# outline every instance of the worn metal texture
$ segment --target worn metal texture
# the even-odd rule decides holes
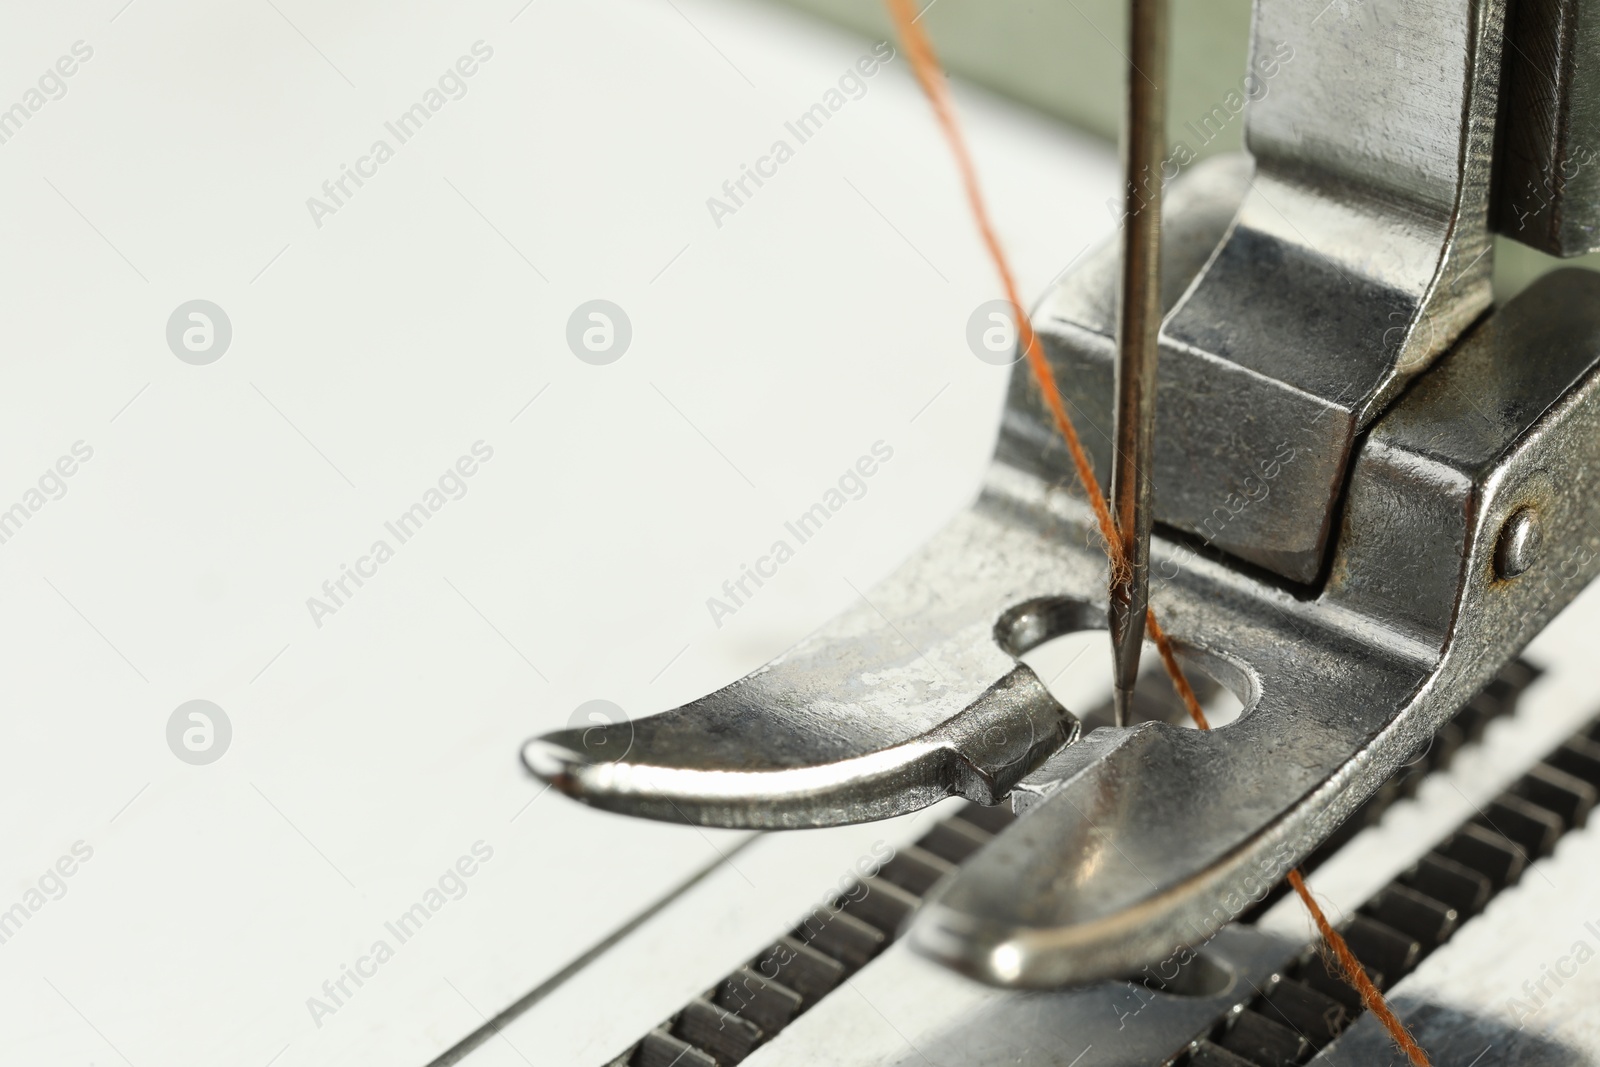
[[[1034,613],[1021,606],[1048,588],[1104,589],[1104,557],[1051,543],[1066,532],[1006,505],[979,505],[958,518],[850,610],[749,676],[686,706],[629,723],[555,733],[527,743],[522,758],[532,772],[593,806],[654,818],[733,827],[792,828],[868,821],[914,811],[953,794],[993,804],[1051,752],[1075,738],[1078,724],[1016,656],[1060,630],[1104,626],[1104,605],[1051,617],[1052,630],[1037,630]]]
[[[1155,469],[1156,518],[1297,582],[1312,583],[1321,573],[1336,506],[1355,436],[1490,303],[1489,192],[1505,0],[1375,0],[1343,8],[1260,0],[1254,21],[1253,68],[1276,71],[1247,112],[1247,139],[1256,167],[1230,229],[1164,324],[1160,362]],[[1102,365],[1113,357],[1108,332],[1051,303],[1040,308],[1038,326],[1079,409],[1108,410]],[[1300,454],[1292,492],[1279,492],[1225,525],[1215,522],[1221,502],[1248,489],[1263,460],[1287,446]],[[1106,445],[1091,439],[1098,464],[1107,465]]]
[[[1504,118],[1499,163],[1501,169],[1495,206],[1499,232],[1548,254],[1569,257],[1600,249],[1600,6],[1590,0],[1517,0],[1511,12],[1507,36]]]
[[[1168,541],[1157,541],[1156,565],[1174,576],[1154,597],[1165,624],[1197,666],[1241,693],[1248,709],[1237,722],[1206,734],[1151,722],[1126,731],[1099,730],[1054,758],[1018,790],[1025,817],[966,864],[919,914],[909,934],[913,947],[983,981],[1009,986],[1046,987],[1101,979],[1204,939],[1244,908],[1255,886],[1273,883],[1334,828],[1600,570],[1600,277],[1568,270],[1548,277],[1478,329],[1377,424],[1352,473],[1333,577],[1316,600],[1303,600]],[[1493,563],[1503,524],[1529,506],[1539,511],[1555,550],[1516,579],[1500,578]]]

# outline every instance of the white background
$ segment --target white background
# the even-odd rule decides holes
[[[1002,294],[964,211],[953,170],[903,59],[890,64],[732,218],[715,227],[704,203],[871,48],[773,8],[696,0],[532,0],[320,5],[303,0],[12,2],[0,20],[0,107],[9,106],[80,39],[94,55],[0,150],[0,297],[7,351],[0,365],[0,508],[9,507],[79,439],[94,457],[0,549],[0,676],[7,723],[0,764],[0,909],[12,906],[80,839],[94,855],[0,950],[0,1064],[424,1064],[726,847],[733,836],[607,817],[538,790],[515,760],[520,743],[598,697],[641,715],[699,696],[758,666],[852,600],[972,497],[992,442],[1007,371],[976,360],[964,338],[971,310]],[[1110,226],[1111,152],[1023,113],[958,92],[1000,227],[1030,299]],[[737,617],[715,628],[704,603],[880,439],[895,458]],[[337,1013],[316,1028],[305,1004],[480,839],[495,857]],[[481,439],[495,457],[334,616],[315,626],[305,603]],[[480,39],[495,51],[466,87],[319,229],[305,204]],[[615,365],[588,366],[566,349],[567,316],[592,298],[614,300],[632,319],[633,345]],[[226,709],[234,739],[216,764],[187,766],[166,747],[166,722],[178,704],[198,697]],[[208,367],[183,363],[166,347],[167,316],[196,297],[220,304],[233,324],[231,348]]]

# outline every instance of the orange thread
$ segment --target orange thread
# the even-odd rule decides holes
[[[1416,1067],[1430,1067],[1430,1060],[1401,1021],[1393,1014],[1381,992],[1375,987],[1357,958],[1339,933],[1333,928],[1307,888],[1299,871],[1295,869],[1289,872],[1287,879],[1307,908],[1324,940],[1333,952],[1345,981],[1358,992],[1365,1007],[1378,1018],[1396,1044]]]
[[[1209,723],[1193,690],[1176,658],[1170,640],[1157,622],[1153,609],[1147,608],[1146,629],[1156,645],[1161,659],[1172,681],[1190,716],[1199,730],[1210,730]]]
[[[917,24],[910,0],[886,0],[898,27],[902,43],[910,57],[914,74],[929,100],[957,163],[969,206],[1012,308],[1032,376],[1068,449],[1075,471],[1093,507],[1115,579],[1126,580],[1129,572],[1122,544],[1091,464],[1068,413],[1056,380],[1023,308],[1012,273],[989,216],[974,165],[948,95],[944,77],[930,40]]]
[[[959,168],[968,203],[1013,309],[1032,376],[1068,448],[1077,475],[1093,508],[1106,548],[1113,579],[1126,579],[1128,568],[1125,549],[1115,527],[1105,497],[1073,425],[1053,373],[1022,306],[1011,271],[988,214],[972,160],[953,110],[939,61],[908,0],[885,0],[919,83],[930,102]],[[1380,1020],[1392,1039],[1416,1067],[1430,1067],[1428,1057],[1392,1011],[1340,934],[1331,926],[1296,869],[1289,872],[1287,879],[1311,914],[1319,932],[1337,960],[1346,981],[1358,992],[1364,1005]],[[1208,721],[1152,609],[1147,609],[1146,625],[1177,692],[1200,730],[1209,730]]]

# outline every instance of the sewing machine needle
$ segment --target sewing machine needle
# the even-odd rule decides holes
[[[1117,725],[1126,725],[1139,666],[1147,611],[1154,416],[1159,331],[1161,322],[1160,267],[1161,165],[1165,147],[1165,95],[1168,0],[1131,0],[1124,150],[1125,203],[1116,326],[1114,445],[1111,486],[1112,512],[1129,569],[1120,577],[1113,572],[1109,613],[1114,662],[1114,705]]]

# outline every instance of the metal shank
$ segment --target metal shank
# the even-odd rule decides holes
[[[1247,139],[1256,167],[1229,227],[1166,318],[1162,336],[1154,465],[1156,518],[1293,581],[1312,585],[1322,574],[1337,504],[1356,440],[1410,380],[1448,347],[1490,304],[1489,179],[1497,102],[1504,0],[1372,0],[1345,8],[1290,0],[1256,0],[1251,72],[1246,76]],[[1111,408],[1112,322],[1056,307],[1052,296],[1035,322],[1077,410],[1095,417]],[[1296,478],[1241,515],[1218,514],[1223,502],[1257,485],[1260,461],[1281,446],[1298,450]],[[1110,444],[1085,435],[1103,485],[1110,466]],[[1193,136],[1193,123],[1173,132]]]

